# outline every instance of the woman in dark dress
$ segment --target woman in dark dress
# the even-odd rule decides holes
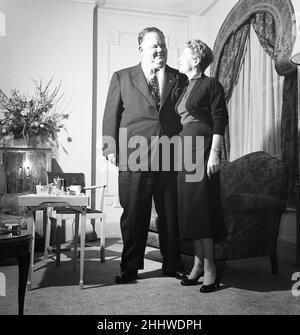
[[[193,171],[185,165],[182,170],[178,172],[178,196],[180,231],[182,239],[193,240],[194,252],[194,264],[189,276],[182,280],[181,284],[186,286],[196,285],[200,277],[204,275],[200,292],[206,293],[214,291],[219,285],[220,275],[214,261],[214,241],[225,236],[226,234],[220,196],[220,178],[219,174],[220,156],[220,149],[228,119],[228,114],[223,89],[220,83],[214,78],[205,76],[204,72],[213,60],[213,54],[210,48],[200,40],[192,40],[187,42],[184,50],[179,60],[179,71],[187,75],[189,83],[178,101],[176,106],[183,128],[180,134],[183,148],[183,157],[191,155],[194,163],[200,155],[204,170],[202,177],[197,180],[189,180],[189,175],[193,175]],[[184,143],[188,137],[193,140],[191,145],[185,149]],[[201,139],[203,145],[197,145],[196,138]]]

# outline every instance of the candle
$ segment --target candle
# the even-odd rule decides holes
[[[30,167],[26,167],[26,177],[28,178],[30,175]]]
[[[21,167],[19,167],[18,172],[18,177],[21,178],[22,178],[23,172],[23,168]]]
[[[31,174],[31,170],[30,165],[31,167],[30,161],[28,155],[28,153],[26,153],[26,157],[23,163],[24,173],[25,177],[28,178],[29,178],[29,177]]]

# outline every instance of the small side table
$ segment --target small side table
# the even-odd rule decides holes
[[[79,285],[81,290],[83,287],[84,259],[85,238],[86,228],[86,215],[87,209],[86,209],[89,204],[89,197],[85,195],[61,195],[57,196],[51,195],[27,194],[29,195],[25,195],[19,196],[19,205],[22,206],[27,207],[28,211],[33,214],[32,239],[32,248],[30,262],[30,268],[27,288],[30,290],[34,263],[34,247],[35,225],[35,218],[34,211],[41,210],[47,208],[59,207],[68,208],[72,209],[78,212],[81,216],[81,240],[80,267],[80,278]],[[49,231],[49,227],[47,227],[46,231]],[[57,229],[61,229],[58,226]]]
[[[24,309],[24,305],[26,286],[27,279],[29,270],[30,258],[30,247],[32,236],[28,231],[22,230],[7,234],[0,235],[0,258],[3,259],[9,258],[16,257],[17,259],[19,270],[18,298],[18,311],[19,315],[23,315]]]

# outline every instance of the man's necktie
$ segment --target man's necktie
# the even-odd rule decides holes
[[[156,74],[154,73],[156,72],[151,72],[151,74],[149,80],[149,85],[151,92],[152,96],[153,96],[156,103],[158,109],[159,109],[160,103],[160,92],[158,79]]]

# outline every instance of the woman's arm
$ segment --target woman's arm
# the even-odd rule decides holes
[[[223,138],[225,132],[225,128],[228,123],[228,113],[225,98],[224,91],[222,86],[216,79],[212,79],[210,88],[211,94],[210,98],[211,114],[213,126],[213,135],[212,144],[207,165],[207,174],[210,179],[211,175],[219,171],[220,165],[220,150]]]

